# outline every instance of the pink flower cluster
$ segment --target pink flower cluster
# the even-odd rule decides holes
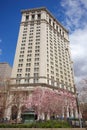
[[[24,101],[24,106],[25,104],[26,108],[33,108],[37,114],[44,113],[51,115],[49,116],[53,115],[57,115],[61,116],[63,111],[63,107],[67,107],[67,106],[75,108],[76,106],[76,102],[75,95],[65,90],[55,90],[48,88],[39,87],[35,88],[31,95],[27,98],[28,99]]]

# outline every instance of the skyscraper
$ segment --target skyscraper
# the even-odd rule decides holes
[[[71,58],[69,46],[69,33],[67,29],[56,19],[54,17],[46,8],[34,8],[36,9],[23,10],[21,11],[22,15],[22,16],[19,33],[17,45],[14,62],[12,73],[12,75],[11,77],[16,79],[15,82],[17,84],[45,84],[53,87],[66,89],[72,92],[74,92],[74,84],[73,71]]]
[[[6,102],[8,106],[10,100],[10,102],[11,106],[5,111],[5,116],[9,119],[13,119],[14,111],[12,110],[16,110],[16,112],[15,119],[19,119],[21,118],[22,108],[24,108],[23,100],[27,97],[31,97],[33,91],[35,86],[42,88],[43,87],[47,89],[47,87],[52,88],[51,91],[54,91],[54,89],[58,90],[57,94],[61,95],[60,99],[64,95],[65,99],[65,104],[67,103],[67,105],[63,105],[60,110],[63,110],[62,115],[64,117],[78,117],[78,114],[76,104],[76,99],[74,87],[74,81],[73,68],[70,51],[69,44],[69,33],[67,29],[57,20],[54,17],[47,9],[43,7],[44,8],[38,8],[26,10],[21,10],[22,16],[19,33],[17,45],[14,62],[9,87],[9,95]],[[38,118],[39,120],[39,116],[38,114]],[[44,120],[44,115],[43,118]]]

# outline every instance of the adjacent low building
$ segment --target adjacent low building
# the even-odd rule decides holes
[[[1,62],[0,65],[0,80],[5,80],[10,78],[11,76],[12,67],[7,63],[5,62]]]
[[[7,97],[7,82],[10,80],[12,68],[7,62],[1,62],[0,65],[0,120],[3,116],[4,117],[5,108]]]

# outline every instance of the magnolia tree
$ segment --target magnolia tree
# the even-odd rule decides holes
[[[27,96],[27,100],[24,101],[24,106],[25,104],[26,108],[31,109],[33,108],[37,114],[39,119],[41,118],[48,119],[51,117],[62,116],[65,110],[66,110],[66,114],[67,112],[67,105],[70,109],[71,107],[75,108],[76,106],[75,98],[74,95],[73,95],[67,91],[57,90],[53,90],[48,88],[38,87],[36,88],[35,88],[31,95],[28,98]],[[64,116],[68,116],[66,115],[68,114],[64,115]]]
[[[14,120],[15,118],[17,122],[17,118],[19,121],[21,114],[21,109],[23,105],[24,101],[25,99],[26,101],[26,92],[25,92],[21,90],[22,91],[10,91],[9,95],[11,95],[7,98],[6,107],[5,105],[6,109],[6,110],[5,114],[8,119],[10,116],[10,119]]]
[[[7,94],[7,86],[6,82],[7,84],[7,79],[3,80],[0,76],[0,118],[3,118],[4,116],[6,106]]]
[[[4,116],[5,107],[6,103],[6,95],[4,93],[0,93],[0,118],[3,118]]]

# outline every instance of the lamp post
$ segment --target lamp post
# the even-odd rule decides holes
[[[77,106],[78,116],[79,120],[80,128],[82,128],[82,125],[80,113],[79,101],[78,97],[78,93],[76,93],[76,100]]]

